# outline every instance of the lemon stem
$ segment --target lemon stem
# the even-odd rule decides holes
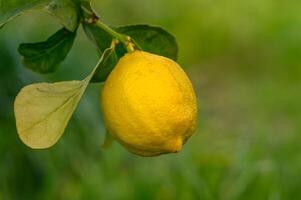
[[[135,45],[132,41],[131,37],[130,37],[126,35],[121,34],[117,32],[105,24],[103,23],[98,19],[94,22],[94,24],[108,33],[123,44],[129,53],[135,51]]]

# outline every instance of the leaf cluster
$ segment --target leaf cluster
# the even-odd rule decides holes
[[[16,0],[10,1],[4,0],[0,0],[0,29],[12,19],[26,11],[38,9],[48,12],[59,21],[62,27],[44,41],[33,43],[23,43],[19,45],[18,52],[22,57],[22,61],[25,67],[37,73],[44,74],[55,72],[67,56],[72,47],[75,40],[78,28],[81,24],[87,36],[100,54],[101,58],[93,70],[84,80],[78,81],[66,81],[55,83],[39,83],[26,86],[20,91],[16,98],[14,106],[17,127],[18,133],[22,141],[27,145],[33,148],[46,148],[51,146],[56,143],[61,136],[87,87],[90,82],[104,82],[119,60],[122,56],[131,50],[141,50],[164,56],[174,60],[177,59],[178,48],[175,38],[165,30],[160,27],[147,25],[130,25],[118,27],[110,27],[99,21],[99,17],[91,6],[90,0]]]

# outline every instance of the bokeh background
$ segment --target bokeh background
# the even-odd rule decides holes
[[[81,79],[87,75],[97,61],[98,56],[93,46],[85,36],[81,27],[72,50],[57,72],[44,76],[36,74],[22,66],[20,57],[16,50],[19,43],[43,41],[60,27],[57,21],[46,13],[39,11],[24,14],[17,18],[0,30],[0,200],[84,200],[153,199],[168,200],[178,199],[182,200],[197,199],[212,200],[219,199],[226,200],[243,199],[262,200],[301,199],[301,0],[295,0],[169,0],[94,0],[94,5],[104,21],[113,26],[120,25],[146,23],[163,26],[176,36],[180,48],[179,62],[191,78],[198,96],[199,110],[197,132],[188,142],[180,153],[150,158],[139,157],[129,153],[116,142],[107,150],[100,148],[104,140],[105,132],[98,101],[102,84],[92,84],[87,91],[61,140],[52,148],[45,150],[32,150],[21,143],[17,135],[13,113],[13,101],[20,88],[28,84],[43,81],[51,82],[65,80]]]

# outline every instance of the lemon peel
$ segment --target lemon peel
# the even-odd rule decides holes
[[[101,97],[101,106],[103,113],[105,123],[108,130],[117,141],[131,152],[138,155],[145,156],[154,156],[167,153],[179,152],[189,137],[195,132],[197,113],[197,100],[191,82],[185,73],[179,65],[171,59],[142,51],[134,51],[123,56],[108,77],[104,85]]]

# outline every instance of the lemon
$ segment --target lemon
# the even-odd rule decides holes
[[[197,104],[196,97],[191,82],[185,73],[177,63],[167,58],[142,51],[134,51],[123,56],[108,77],[104,85],[101,97],[101,105],[106,126],[108,130],[116,140],[131,152],[143,156],[153,156],[166,153],[179,152],[186,141],[195,131],[197,112]]]

